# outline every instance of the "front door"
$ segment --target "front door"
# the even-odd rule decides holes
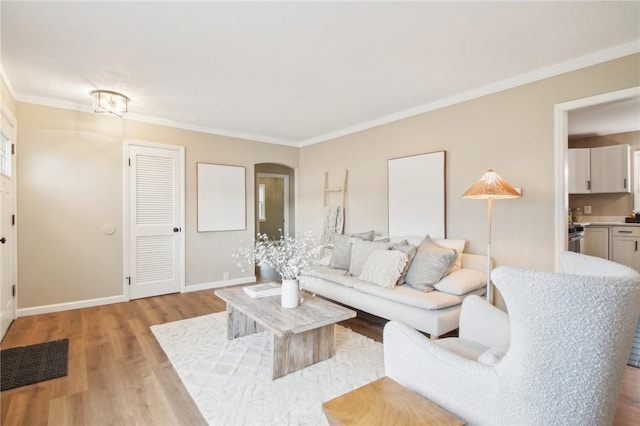
[[[15,205],[15,187],[14,180],[15,170],[14,151],[13,147],[15,138],[15,119],[3,110],[1,120],[2,124],[0,128],[0,340],[4,337],[11,323],[15,318],[16,301],[15,297],[16,287],[16,260]]]
[[[184,148],[164,145],[129,143],[129,238],[129,298],[133,299],[177,292],[184,290]]]

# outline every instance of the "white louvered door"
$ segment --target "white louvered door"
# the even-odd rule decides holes
[[[129,206],[130,242],[129,249],[130,287],[129,298],[133,299],[177,292],[181,291],[184,281],[183,261],[184,257],[183,210],[182,202],[183,172],[181,148],[129,145]]]

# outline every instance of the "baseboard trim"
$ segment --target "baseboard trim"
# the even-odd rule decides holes
[[[189,285],[185,286],[185,292],[190,292],[210,289],[221,288],[235,285],[251,283],[256,283],[256,277],[254,276],[249,277],[244,277],[221,281],[212,282],[204,283]]]
[[[45,305],[27,308],[17,309],[17,316],[21,317],[42,314],[92,307],[116,303],[126,302],[129,300],[123,295],[93,299],[49,305]]]
[[[19,309],[16,310],[17,317],[22,317],[78,309],[130,301],[123,295],[109,297],[56,304],[38,306]],[[221,281],[197,284],[185,286],[184,292],[189,292],[226,287],[241,284],[256,283],[256,276],[244,277]]]

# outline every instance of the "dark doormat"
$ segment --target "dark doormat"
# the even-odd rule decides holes
[[[65,376],[68,374],[68,348],[69,342],[67,338],[60,340],[20,347],[5,349],[0,352],[0,360],[1,392],[18,387]]]

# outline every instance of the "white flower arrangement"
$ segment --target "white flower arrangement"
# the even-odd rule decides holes
[[[315,260],[321,247],[314,240],[311,231],[307,231],[299,238],[281,235],[278,240],[272,240],[265,234],[258,234],[253,247],[240,251],[246,260],[252,263],[258,264],[262,262],[274,268],[283,280],[294,280],[307,271],[309,267]]]

